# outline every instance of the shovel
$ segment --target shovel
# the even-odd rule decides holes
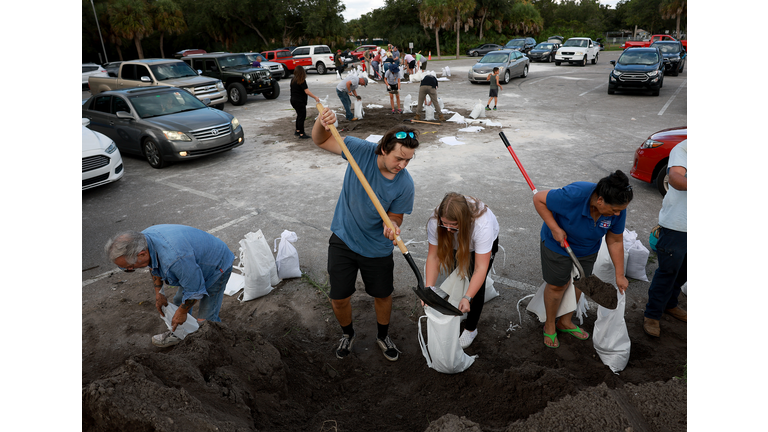
[[[567,240],[563,240],[564,248],[578,270],[579,276],[574,278],[574,286],[600,305],[608,309],[615,309],[618,302],[616,291],[612,284],[607,283],[592,275],[585,277],[583,268],[571,248]],[[525,179],[534,194],[538,192],[503,132],[498,133],[504,144],[512,156]]]
[[[461,316],[463,313],[434,291],[426,287],[421,274],[413,259],[399,235],[395,239],[404,257],[413,271],[417,279],[417,286],[412,288],[418,297],[426,304],[445,315]],[[335,126],[329,125],[332,134],[341,148],[349,163],[387,227],[395,233],[395,228],[370,185],[340,136]],[[325,108],[319,102],[316,106],[321,114]]]

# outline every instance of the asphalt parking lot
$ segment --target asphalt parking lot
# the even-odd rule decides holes
[[[449,190],[478,197],[494,211],[501,225],[500,244],[505,251],[496,257],[494,278],[506,287],[530,290],[541,284],[538,243],[541,220],[533,208],[530,190],[497,133],[503,130],[538,190],[561,187],[575,181],[596,181],[618,168],[629,175],[635,149],[650,135],[658,130],[687,124],[687,68],[680,76],[667,76],[659,97],[644,93],[606,94],[609,71],[621,52],[603,52],[597,64],[584,67],[534,62],[527,78],[514,78],[499,95],[499,110],[486,116],[503,125],[475,133],[457,131],[465,125],[447,122],[439,126],[418,127],[423,134],[417,155],[408,168],[416,183],[416,199],[412,215],[406,215],[401,236],[416,260],[423,264],[427,251],[425,225],[430,213]],[[291,128],[275,128],[275,124],[296,116],[289,103],[289,80],[281,80],[281,95],[275,101],[251,95],[246,104],[238,107],[227,104],[224,110],[236,116],[245,130],[245,145],[228,152],[155,170],[142,159],[124,156],[125,174],[119,182],[82,192],[82,277],[84,286],[117,270],[103,255],[103,245],[110,235],[124,229],[142,230],[151,225],[169,223],[190,225],[211,232],[224,240],[237,255],[239,241],[249,232],[261,229],[270,241],[286,229],[298,233],[297,248],[302,269],[318,280],[325,280],[327,243],[332,216],[347,162],[315,147],[310,140],[294,139]],[[446,109],[467,116],[477,102],[488,101],[488,85],[471,85],[465,77],[474,60],[429,61],[427,69],[439,72],[447,65],[452,73],[448,81],[440,81],[438,91]],[[647,247],[648,231],[656,224],[662,198],[654,186],[630,178],[636,196],[628,209],[627,228],[636,231]],[[338,81],[333,73],[321,76],[310,71],[308,88],[335,109],[341,109],[334,88]],[[389,98],[382,83],[374,83],[358,90],[365,105],[376,104],[389,112]],[[396,251],[396,289],[411,287],[414,282],[412,273]],[[401,95],[418,96],[417,84],[403,84]],[[647,290],[647,283],[633,281],[629,286],[639,294]],[[453,136],[464,145],[447,145],[439,139]],[[393,116],[393,126],[408,116]],[[314,107],[307,112],[314,119]]]

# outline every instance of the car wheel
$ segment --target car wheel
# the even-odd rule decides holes
[[[669,178],[667,172],[667,163],[661,169],[658,174],[656,178],[656,185],[658,189],[662,196],[665,196],[669,188],[668,183]]]
[[[323,75],[326,73],[327,69],[324,63],[320,62],[318,62],[316,66],[317,72],[318,74]]]
[[[275,99],[279,96],[280,92],[280,88],[279,84],[275,81],[273,81],[272,84],[272,90],[263,93],[266,99]]]
[[[283,73],[282,78],[287,78],[290,76],[290,72],[287,67],[288,66],[282,65],[283,69]]]
[[[505,84],[509,83],[511,79],[509,70],[506,70],[504,76],[503,83]]]
[[[680,68],[679,73],[682,73],[684,69],[685,65],[685,63],[682,63],[681,67]]]
[[[660,87],[658,88],[656,88],[652,90],[652,95],[655,96],[659,96],[660,92]]]
[[[157,144],[150,138],[146,138],[142,144],[142,152],[150,165],[152,167],[156,169],[160,169],[166,166],[165,161]]]
[[[522,78],[523,78],[527,77],[529,70],[529,66],[527,65],[525,65],[523,72],[520,76]]]
[[[592,59],[591,63],[594,64],[596,64],[598,60],[598,53],[596,53],[594,59]]]
[[[580,64],[580,66],[584,67],[585,66],[586,66],[588,61],[587,59],[587,55],[585,55],[582,60]]]
[[[472,53],[473,58],[474,57],[478,57],[479,55],[480,54],[476,51]]]
[[[547,57],[547,62],[550,63],[553,61],[553,56],[551,55]]]
[[[232,83],[228,88],[228,96],[229,100],[232,105],[239,106],[244,104],[247,98],[245,87],[239,83]]]
[[[555,65],[558,66],[562,65],[561,64],[561,62],[557,61],[555,61]]]

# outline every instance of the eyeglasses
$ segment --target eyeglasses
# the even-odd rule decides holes
[[[133,268],[127,268],[119,267],[118,265],[118,268],[124,272],[133,272],[136,270]]]
[[[446,229],[451,232],[458,232],[459,230],[458,228],[445,226],[443,225],[438,225],[438,226]]]
[[[413,139],[415,139],[415,135],[414,132],[408,132],[400,131],[396,133],[395,136],[398,139],[404,139],[408,136]]]

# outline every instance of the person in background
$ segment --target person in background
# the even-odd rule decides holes
[[[306,70],[301,66],[296,66],[290,85],[290,100],[291,106],[295,109],[297,114],[295,135],[301,139],[309,139],[310,137],[305,132],[304,126],[307,113],[306,107],[308,100],[308,96],[314,98],[317,104],[321,100],[309,90],[306,81]]]
[[[371,65],[373,72],[373,77],[375,80],[379,80],[383,78],[382,77],[380,70],[381,60],[381,54],[377,51],[374,57],[373,57],[371,61]]]
[[[492,73],[488,75],[486,80],[490,81],[489,99],[485,108],[487,111],[491,110],[490,106],[490,102],[493,101],[494,105],[493,110],[497,109],[498,92],[503,89],[499,82],[499,68],[494,66]]]
[[[432,75],[427,74],[422,78],[419,89],[419,93],[417,107],[414,116],[414,120],[420,120],[420,114],[427,95],[433,103],[435,110],[438,114],[440,121],[446,121],[439,105],[437,92],[438,82],[436,78]]]
[[[365,49],[363,53],[363,65],[364,73],[365,71],[368,75],[372,75],[371,66],[372,50],[368,49]]]
[[[337,72],[340,74],[344,72],[346,68],[346,64],[344,60],[343,59],[343,55],[341,50],[337,50],[334,61],[335,67]]]
[[[193,305],[198,304],[197,322],[202,323],[207,320],[220,322],[219,314],[222,304],[225,289],[231,273],[234,255],[222,240],[204,231],[184,225],[154,225],[141,232],[131,231],[119,232],[109,239],[104,248],[107,258],[125,272],[132,272],[138,268],[150,267],[155,293],[155,307],[163,317],[162,307],[169,305],[163,290],[163,284],[178,287],[172,302],[178,307],[171,321],[173,330],[153,336],[151,342],[158,347],[167,347],[178,344],[182,340],[173,334],[179,324],[186,322],[188,313],[192,313]]]
[[[403,59],[404,64],[408,71],[408,74],[411,75],[414,73],[414,69],[416,68],[416,61],[414,57],[410,54],[406,53]]]
[[[546,283],[543,297],[546,313],[544,328],[544,345],[550,348],[559,348],[558,332],[569,334],[580,340],[588,340],[589,334],[572,322],[573,311],[558,318],[556,315],[564,294],[569,285],[574,264],[565,248],[566,239],[583,269],[586,277],[590,276],[604,236],[611,261],[615,268],[616,285],[622,294],[629,285],[624,273],[624,256],[623,235],[626,219],[627,208],[634,195],[626,175],[619,169],[600,180],[597,184],[589,182],[575,182],[562,188],[538,192],[533,196],[534,207],[543,220],[540,248],[543,278]],[[581,297],[581,291],[576,287],[576,301]]]
[[[259,55],[258,55],[254,61],[253,60],[252,67],[258,68],[261,68],[261,61],[263,61],[263,57]]]
[[[660,319],[664,312],[681,321],[687,322],[687,312],[677,304],[682,285],[687,282],[687,139],[677,145],[670,153],[668,162],[669,188],[663,200],[662,207],[659,213],[659,237],[656,245],[658,264],[648,291],[648,301],[645,308],[643,329],[649,336],[660,337]]]
[[[399,91],[401,85],[399,75],[398,63],[391,63],[389,69],[385,74],[385,79],[387,86],[387,90],[389,94],[390,102],[393,114],[398,113],[402,113]],[[394,102],[395,96],[397,101],[397,106]]]
[[[434,286],[441,271],[449,274],[456,268],[461,279],[469,278],[469,286],[457,308],[462,312],[467,313],[464,330],[459,337],[461,348],[467,348],[478,334],[477,327],[484,304],[486,279],[494,260],[498,247],[499,224],[492,211],[478,199],[453,192],[447,193],[427,222],[428,248],[425,283],[429,288]]]
[[[361,85],[366,87],[368,83],[367,77],[359,77],[355,75],[350,75],[339,83],[336,88],[336,92],[345,110],[345,115],[347,120],[354,121],[358,119],[354,116],[351,107],[351,103],[350,96],[354,96],[357,100],[361,100],[361,97],[357,95],[356,89]]]
[[[400,353],[389,335],[394,277],[393,246],[402,226],[404,214],[410,214],[413,208],[415,189],[413,180],[406,168],[414,156],[419,144],[417,131],[405,125],[399,125],[388,130],[377,144],[350,136],[344,137],[344,143],[366,179],[374,179],[370,183],[374,193],[381,198],[382,207],[393,224],[394,232],[385,224],[353,170],[352,165],[347,166],[340,194],[335,207],[328,250],[328,270],[330,285],[329,296],[334,313],[343,333],[336,351],[337,358],[344,359],[351,353],[356,334],[353,327],[351,297],[356,290],[356,282],[359,271],[367,293],[373,297],[377,324],[376,343],[388,361],[397,361]],[[314,143],[322,149],[347,158],[339,144],[329,130],[337,119],[333,110],[325,108],[315,122],[312,134]]]

